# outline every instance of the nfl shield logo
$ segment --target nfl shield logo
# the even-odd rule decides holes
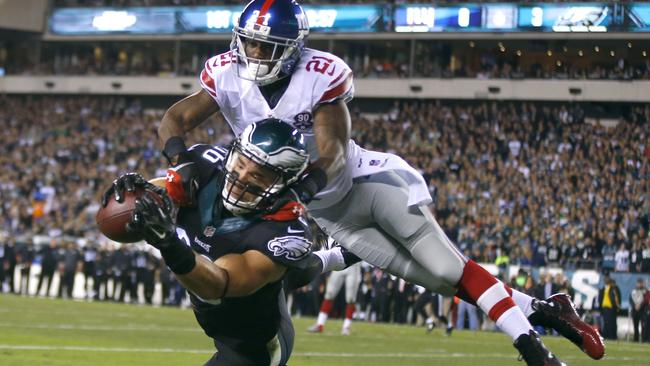
[[[212,237],[215,234],[216,230],[213,226],[207,226],[204,230],[204,236],[208,237]]]

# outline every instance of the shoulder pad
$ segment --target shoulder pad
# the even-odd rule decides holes
[[[301,61],[307,73],[316,73],[318,77],[316,78],[313,104],[316,105],[324,103],[330,103],[339,99],[344,99],[347,103],[352,97],[354,92],[352,71],[348,65],[340,58],[330,53],[315,50],[311,49],[307,49]]]
[[[211,95],[216,100],[218,96],[218,84],[219,76],[225,71],[230,69],[230,65],[234,63],[236,58],[231,50],[227,52],[212,57],[205,62],[204,67],[200,75],[200,83],[203,89]]]

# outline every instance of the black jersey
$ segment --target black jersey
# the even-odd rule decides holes
[[[224,161],[227,151],[221,148],[204,145],[196,145],[190,148],[191,158],[197,165],[200,175],[197,207],[180,209],[177,218],[178,235],[198,253],[213,261],[227,254],[238,253],[255,250],[290,269],[301,269],[308,265],[311,249],[311,237],[306,223],[302,219],[282,222],[236,217],[223,208],[220,197],[224,179]],[[269,342],[278,332],[281,318],[287,315],[286,306],[283,305],[282,280],[268,284],[249,296],[224,298],[214,303],[209,303],[190,293],[196,318],[206,334],[217,341],[235,349],[244,349]]]

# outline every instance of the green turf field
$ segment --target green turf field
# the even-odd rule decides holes
[[[185,310],[116,304],[90,303],[0,295],[0,366],[46,365],[51,366],[75,365],[110,366],[175,365],[202,365],[213,352],[211,341],[202,334],[190,310]],[[339,335],[341,322],[329,321],[325,334],[313,335],[305,331],[314,319],[295,319],[296,343],[290,365],[443,365],[447,366],[462,365],[482,366],[501,365],[525,365],[517,360],[517,355],[508,338],[498,333],[457,332],[450,338],[445,338],[439,330],[427,335],[420,327],[357,323],[353,324],[353,335],[345,337]],[[633,366],[650,365],[650,345],[640,345],[621,342],[609,343],[606,358],[600,361],[592,361],[564,339],[546,337],[545,342],[570,365]]]

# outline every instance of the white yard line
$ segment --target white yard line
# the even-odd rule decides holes
[[[120,326],[94,325],[62,324],[53,325],[45,324],[30,324],[8,323],[0,323],[0,328],[15,328],[38,329],[74,330],[103,331],[176,331],[202,333],[199,327],[171,327],[149,326],[128,326],[130,325]]]
[[[346,358],[399,358],[424,359],[429,358],[433,359],[440,358],[469,358],[516,359],[516,354],[490,353],[472,353],[452,352],[430,353],[432,352],[421,353],[417,352],[403,353],[377,353],[361,352],[357,353],[345,352],[293,352],[291,356],[298,357]],[[102,347],[51,345],[47,346],[35,345],[16,345],[0,344],[0,350],[31,351],[72,351],[118,353],[179,353],[202,354],[212,354],[216,350],[210,349],[187,349],[165,348],[137,348],[115,347]],[[647,357],[640,356],[636,357],[625,356],[621,357],[616,357],[606,356],[607,360],[628,361],[647,361]],[[569,356],[562,359],[582,359],[587,356]]]

